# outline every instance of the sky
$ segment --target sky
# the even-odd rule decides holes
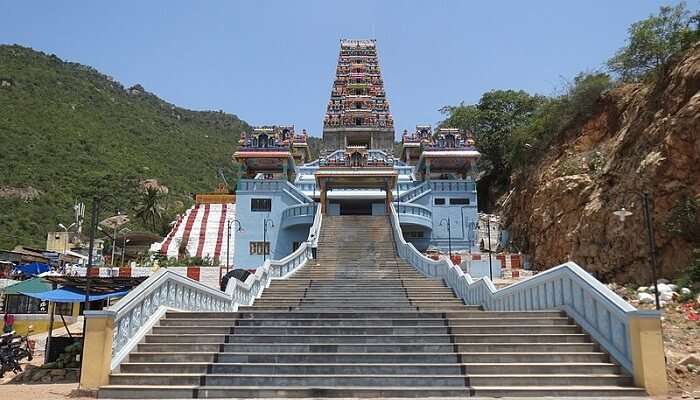
[[[659,6],[677,1],[630,0],[444,1],[327,1],[68,1],[0,0],[0,44],[18,44],[56,55],[65,60],[90,65],[127,86],[139,84],[160,97],[179,106],[197,110],[225,110],[252,124],[294,124],[298,132],[305,127],[313,136],[321,136],[323,115],[330,95],[341,38],[376,38],[385,86],[398,136],[403,129],[413,130],[416,124],[437,124],[441,119],[441,106],[477,102],[481,94],[491,89],[519,89],[547,95],[556,94],[576,73],[603,69],[606,60],[625,43],[629,25],[658,11]]]

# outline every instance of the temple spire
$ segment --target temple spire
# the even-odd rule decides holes
[[[394,131],[393,122],[385,92],[380,70],[375,39],[341,39],[340,50],[335,78],[324,121],[323,137],[326,150],[336,150],[350,145],[357,146],[364,146],[371,149],[391,149],[394,141]]]

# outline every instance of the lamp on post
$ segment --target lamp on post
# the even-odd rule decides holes
[[[649,258],[652,278],[654,287],[655,303],[657,311],[661,309],[660,304],[657,276],[656,244],[651,211],[651,204],[650,193],[646,192],[641,193],[643,208],[644,222],[646,226],[647,239],[649,248]],[[624,223],[625,219],[634,214],[623,206],[612,213],[619,218],[620,222]],[[629,192],[637,195],[641,194],[637,192]]]
[[[490,220],[491,218],[489,214],[487,217],[487,229],[488,241],[489,263],[489,275],[492,282],[493,280],[492,259],[491,237],[490,224]]]
[[[452,260],[451,247],[451,227],[450,218],[444,218],[440,221],[439,226],[443,226],[443,222],[447,220],[446,228],[447,226],[448,236],[448,251],[450,259],[451,260]]]
[[[273,220],[266,217],[263,221],[264,228],[263,231],[263,250],[262,248],[263,256],[263,263],[266,259],[267,254],[268,252],[267,241],[267,237],[268,221],[270,224],[270,228],[272,228],[275,226]]]
[[[230,269],[230,253],[229,253],[231,237],[231,227],[232,223],[234,223],[238,224],[237,232],[241,232],[242,231],[242,227],[240,221],[234,218],[232,218],[227,220],[227,238],[226,261],[226,272],[228,273]]]
[[[474,234],[473,229],[468,218],[465,225],[465,221],[464,214],[464,209],[472,208],[472,206],[460,206],[460,214],[462,218],[462,226],[464,230],[466,227],[466,238],[469,246],[468,251],[471,255],[471,249],[474,239]]]
[[[65,254],[67,250],[67,244],[69,240],[69,229],[70,229],[77,224],[75,223],[71,223],[67,228],[64,224],[60,223],[59,222],[58,227],[64,230],[66,235],[65,234],[64,241],[64,246],[63,253]]]
[[[88,257],[86,269],[85,292],[84,303],[85,301],[84,312],[91,309],[89,300],[91,287],[91,269],[93,266],[93,260],[95,240],[96,231],[98,230],[99,226],[98,222],[101,202],[106,197],[114,197],[113,193],[101,196],[93,196],[90,229],[89,242]],[[83,341],[84,341],[86,333],[86,326],[87,320],[84,316],[83,321]],[[82,362],[84,357],[85,343],[83,342],[80,358],[82,364]],[[80,380],[83,368],[81,368],[79,374],[79,380]]]

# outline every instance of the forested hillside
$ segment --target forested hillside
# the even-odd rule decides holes
[[[72,221],[72,206],[75,201],[85,201],[87,208],[86,221],[90,212],[90,199],[96,194],[111,194],[105,200],[103,218],[118,209],[133,216],[133,228],[163,232],[174,215],[192,202],[191,193],[211,190],[220,182],[219,171],[223,172],[231,186],[235,183],[237,167],[231,160],[241,131],[248,126],[236,116],[217,111],[190,111],[165,102],[138,85],[127,89],[111,78],[87,66],[63,61],[59,58],[19,46],[0,46],[0,208],[0,248],[12,248],[16,243],[42,245],[47,231],[55,230],[58,222],[66,224]],[[146,180],[156,180],[168,189],[156,192],[155,206],[146,189]]]

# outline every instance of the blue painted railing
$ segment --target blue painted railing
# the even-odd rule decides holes
[[[287,207],[283,212],[281,218],[281,226],[284,228],[295,225],[304,224],[312,224],[317,207],[317,203],[304,203]]]
[[[454,180],[429,180],[430,189],[436,192],[472,192],[476,190],[476,187],[474,181]]]
[[[429,229],[432,229],[432,211],[428,208],[424,206],[412,203],[404,203],[402,202],[397,204],[397,209],[400,215],[400,221],[404,224],[415,224],[423,226]]]
[[[409,202],[413,200],[423,194],[431,190],[430,186],[428,182],[424,182],[419,185],[415,186],[407,191],[399,193],[397,197],[400,201],[405,202]]]
[[[314,201],[311,198],[307,196],[291,183],[285,180],[275,180],[253,179],[243,179],[238,182],[237,190],[241,192],[282,192],[286,193],[295,201],[299,203],[310,203]]]
[[[484,309],[504,311],[563,310],[571,317],[618,362],[628,372],[633,372],[629,330],[629,319],[640,312],[576,264],[572,262],[568,262],[501,289],[497,289],[488,277],[474,279],[447,259],[433,260],[418,252],[412,244],[406,242],[401,235],[396,210],[392,203],[390,217],[398,255],[426,276],[440,278],[461,298],[468,304],[481,305]]]

